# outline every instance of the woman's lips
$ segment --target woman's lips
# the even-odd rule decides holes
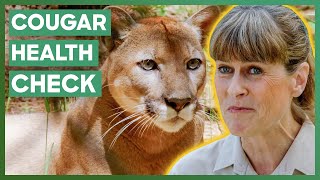
[[[252,108],[244,107],[234,106],[230,106],[228,109],[229,112],[234,113],[248,113],[254,111],[254,109]]]

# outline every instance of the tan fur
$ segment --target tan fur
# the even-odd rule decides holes
[[[201,45],[204,35],[208,30],[208,22],[212,22],[219,12],[218,7],[209,7],[193,16],[186,22],[177,22],[176,20],[164,17],[153,17],[136,22],[121,9],[114,7],[109,7],[112,11],[112,29],[113,34],[111,43],[106,45],[110,51],[109,55],[101,68],[103,81],[102,97],[94,98],[80,98],[69,111],[66,124],[61,139],[61,147],[50,170],[51,174],[163,174],[175,158],[184,151],[202,141],[203,125],[199,113],[197,118],[196,113],[202,109],[197,101],[203,90],[205,83],[205,59]],[[191,98],[190,104],[183,108],[180,112],[176,112],[164,102],[171,98],[182,99]],[[139,67],[138,63],[146,59],[152,59],[156,61],[160,70],[146,71]],[[194,57],[202,60],[201,66],[195,71],[186,69],[186,63]],[[118,132],[127,125],[128,126],[119,136],[113,145],[112,143]],[[152,114],[157,114],[158,118],[152,118]],[[118,123],[126,118],[128,120]]]

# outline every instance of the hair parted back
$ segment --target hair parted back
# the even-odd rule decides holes
[[[303,93],[298,97],[293,99],[291,106],[291,110],[295,120],[301,123],[308,118],[313,121],[315,117],[314,104],[314,93],[315,89],[314,70],[314,59],[312,49],[307,30],[303,22],[296,13],[289,8],[282,6],[236,6],[222,18],[214,30],[210,42],[210,53],[213,59],[217,60],[226,61],[239,60],[243,62],[279,63],[284,65],[289,75],[293,73],[302,62],[307,62],[310,67],[308,79],[306,87]]]

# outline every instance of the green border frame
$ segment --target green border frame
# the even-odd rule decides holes
[[[237,4],[241,5],[245,4],[250,5],[280,5],[284,4],[291,5],[315,5],[315,20],[316,22],[320,20],[320,15],[319,11],[320,7],[320,0],[184,0],[186,1],[178,0],[172,0],[168,1],[160,0],[92,0],[88,1],[72,0],[54,0],[56,1],[48,0],[1,0],[0,17],[2,23],[0,27],[1,34],[0,41],[1,41],[0,48],[0,58],[2,61],[0,67],[0,108],[0,117],[1,121],[0,128],[1,133],[0,136],[0,177],[4,177],[9,179],[24,178],[43,178],[43,176],[4,176],[5,168],[5,120],[5,99],[4,95],[5,91],[4,89],[5,79],[5,68],[4,64],[5,56],[5,5],[44,5],[48,4],[53,5],[53,4],[66,5],[70,4],[85,5],[97,5],[101,4],[124,5],[208,5],[212,4],[221,5],[230,5]],[[168,176],[121,176],[117,175],[109,176],[90,176],[90,178],[98,179],[102,178],[119,179],[133,178],[136,179],[145,178],[160,179],[164,178],[169,179],[194,179],[199,178],[210,179],[214,178],[231,179],[237,178],[242,179],[257,179],[261,178],[276,179],[284,178],[285,179],[311,179],[318,179],[320,174],[320,164],[319,153],[316,153],[316,176],[239,176]],[[315,23],[315,51],[317,55],[318,44],[320,44],[320,23]],[[315,79],[316,77],[316,102],[315,106],[318,107],[320,98],[320,93],[318,93],[320,86],[318,79],[320,78],[320,74],[316,72]],[[58,176],[60,177],[52,176],[47,176],[44,178],[67,178],[78,179],[89,178],[86,176]],[[316,125],[316,150],[320,150],[320,143],[318,140],[320,136],[320,130],[318,125]],[[319,66],[319,57],[315,55],[316,67]],[[320,109],[315,108],[317,118],[320,114]]]

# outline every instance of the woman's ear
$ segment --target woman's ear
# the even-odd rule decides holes
[[[292,97],[299,97],[303,92],[306,86],[308,78],[309,72],[309,68],[310,68],[308,63],[306,62],[302,62],[298,67],[293,76],[294,79],[293,80],[294,83],[292,95],[294,96]]]

